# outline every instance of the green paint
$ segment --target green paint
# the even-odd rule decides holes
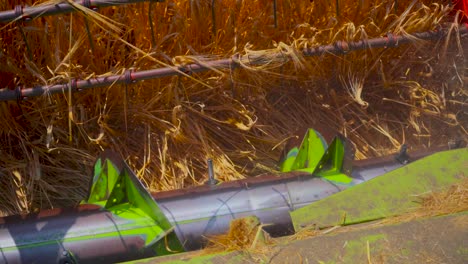
[[[299,149],[296,147],[289,151],[285,162],[281,164],[280,169],[283,172],[288,172],[297,170],[305,168],[315,168],[323,155],[326,151],[327,145],[322,136],[316,131],[312,129],[308,129]]]
[[[16,247],[2,248],[3,251],[9,251],[43,246],[60,243],[69,243],[99,239],[113,237],[139,237],[145,242],[145,246],[155,248],[157,255],[162,255],[161,252],[166,253],[166,243],[163,238],[172,234],[173,228],[165,230],[142,210],[128,203],[122,203],[112,208],[114,216],[113,217],[120,220],[128,220],[121,224],[112,226],[100,227],[91,226],[90,232],[86,234],[79,232],[75,232],[65,231],[65,233],[56,233],[53,237],[49,236],[40,237],[40,233],[36,239],[37,243],[30,243],[29,238],[23,246],[21,240],[16,240]],[[169,249],[179,252],[183,251],[178,244],[168,239]],[[161,245],[165,246],[160,250]]]
[[[285,159],[280,165],[280,171],[283,172],[287,172],[292,171],[292,169],[294,165],[294,163],[299,152],[299,148],[295,147],[289,151]]]
[[[190,257],[190,253],[180,254],[164,257],[157,257],[138,260],[123,263],[126,264],[142,264],[155,263],[178,264],[210,264],[215,263],[234,264],[245,263],[247,257],[238,252],[221,252],[208,255]]]
[[[316,131],[309,128],[302,142],[300,148],[294,147],[288,153],[284,161],[280,165],[280,171],[282,172],[299,171],[306,172],[325,179],[334,183],[348,185],[352,182],[352,178],[347,175],[342,171],[345,151],[345,144],[340,137],[336,137],[328,147],[322,136]]]
[[[414,195],[422,194],[434,190],[450,186],[464,177],[468,166],[468,148],[438,153],[417,161],[367,182],[358,185],[294,211],[290,213],[296,231],[307,225],[315,224],[321,227],[341,225],[345,218],[345,224],[351,224],[369,221],[403,213],[417,206]]]
[[[94,172],[92,182],[93,186],[94,185],[99,177],[102,173],[102,162],[100,157],[95,163],[94,168]]]
[[[345,151],[345,144],[343,140],[339,137],[335,137],[330,146],[326,151],[317,165],[313,173],[316,176],[322,177],[325,179],[336,183],[349,184],[352,182],[352,178],[348,176],[342,171],[343,167]]]
[[[92,204],[102,203],[107,201],[121,173],[115,164],[111,160],[107,159],[99,158],[96,162],[94,168],[94,173],[90,190],[88,198],[81,203]]]
[[[173,254],[166,248],[169,247],[172,251],[183,252],[183,247],[176,235],[171,224],[166,217],[161,209],[125,162],[118,160],[113,160],[104,156],[98,159],[95,165],[93,179],[88,198],[81,203],[84,204],[95,204],[112,213],[117,217],[128,220],[128,225],[124,225],[118,226],[119,231],[125,230],[127,232],[131,232],[128,230],[135,230],[135,235],[144,234],[145,246],[153,248],[157,255]],[[121,169],[115,164],[124,163]],[[136,229],[135,225],[146,223]]]

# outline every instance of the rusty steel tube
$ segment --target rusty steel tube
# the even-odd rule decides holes
[[[64,2],[53,5],[44,5],[28,7],[24,7],[20,5],[16,6],[13,10],[0,12],[0,23],[6,23],[11,22],[17,20],[23,20],[27,21],[33,19],[44,16],[63,14],[70,13],[78,10],[68,3]],[[105,7],[129,4],[135,3],[153,1],[158,2],[162,2],[165,0],[79,0],[74,2],[77,5],[81,5],[85,7],[93,10],[100,7]]]
[[[232,58],[209,61],[202,64],[190,64],[183,67],[167,67],[141,71],[128,71],[122,74],[104,77],[92,78],[85,80],[81,80],[75,79],[68,83],[57,84],[42,86],[37,86],[30,88],[17,87],[16,89],[0,89],[0,101],[7,101],[14,100],[21,101],[33,97],[64,92],[71,88],[73,92],[78,92],[93,88],[108,86],[114,84],[121,84],[125,83],[129,84],[150,79],[179,75],[183,73],[195,73],[217,69],[231,69],[240,67],[237,56]],[[343,54],[351,51],[375,48],[386,48],[397,47],[400,45],[411,43],[415,38],[423,40],[438,40],[445,37],[449,34],[449,29],[442,29],[438,30],[422,32],[413,34],[412,37],[389,34],[385,37],[349,42],[339,41],[332,45],[328,45],[302,49],[303,56],[317,56],[325,54]],[[458,33],[463,34],[468,33],[468,24],[461,24]],[[258,64],[258,61],[250,64]],[[281,53],[277,56],[284,56]]]

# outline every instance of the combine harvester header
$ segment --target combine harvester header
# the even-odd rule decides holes
[[[406,153],[405,147],[396,155],[361,161],[354,160],[354,151],[347,139],[339,135],[328,145],[318,131],[309,128],[301,145],[290,149],[280,166],[281,173],[270,173],[247,179],[218,184],[209,161],[209,180],[206,185],[184,189],[151,194],[121,157],[114,153],[104,152],[96,161],[87,198],[74,208],[46,210],[38,213],[11,216],[0,218],[0,263],[112,263],[168,255],[201,248],[206,243],[206,237],[227,232],[232,220],[252,216],[257,217],[267,232],[274,236],[288,235],[315,221],[331,222],[324,217],[329,216],[338,219],[328,207],[327,198],[340,197],[346,201],[354,199],[349,192],[367,184],[379,182],[380,178],[398,174],[401,179],[406,171],[414,171],[416,167],[452,166],[452,170],[442,177],[431,179],[438,183],[445,184],[454,183],[457,173],[466,169],[467,149],[448,150],[448,148],[416,153]],[[70,90],[76,92],[117,83],[131,84],[137,81],[176,75],[182,75],[215,69],[230,69],[247,65],[257,65],[265,62],[260,58],[237,55],[230,58],[186,65],[182,67],[170,67],[141,71],[128,70],[123,74],[84,80],[73,79],[69,82],[27,88],[19,86],[14,90],[0,89],[0,101],[18,100]],[[430,40],[439,40],[452,34],[453,26],[433,31],[416,33],[411,36],[397,36],[389,33],[384,37],[353,42],[340,41],[330,45],[308,48],[301,51],[304,56],[313,56],[327,54],[342,54],[355,50],[396,47],[410,43],[417,39]],[[0,12],[0,22],[5,23],[76,11],[76,5],[91,8],[140,2],[145,0],[108,1],[104,0],[85,0],[75,2],[24,8],[18,5],[13,11]],[[370,216],[351,216],[351,221],[358,222],[380,216],[375,214]],[[468,24],[460,24],[456,34],[468,34]],[[277,53],[278,59],[288,60],[283,54]]]
[[[300,221],[307,219],[302,217],[292,221],[290,216],[305,206],[404,166],[409,162],[417,160],[421,164],[431,152],[408,154],[404,151],[395,156],[354,162],[352,146],[341,136],[337,136],[328,146],[319,133],[310,128],[301,146],[292,148],[280,166],[283,173],[262,175],[248,179],[217,184],[211,179],[206,185],[184,189],[150,194],[128,166],[119,156],[106,151],[96,162],[88,197],[76,208],[47,210],[35,214],[11,216],[0,218],[0,263],[35,263],[39,258],[41,263],[112,263],[165,255],[202,248],[206,237],[226,232],[232,220],[255,215],[265,226],[265,230],[275,236],[292,234]],[[461,154],[466,156],[466,149],[462,149]]]

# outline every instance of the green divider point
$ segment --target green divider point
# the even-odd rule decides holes
[[[112,153],[106,153],[96,161],[92,183],[88,197],[82,204],[95,204],[110,212],[116,217],[122,218],[128,220],[128,225],[124,226],[118,226],[118,230],[128,230],[127,233],[144,237],[146,247],[150,247],[154,250],[156,255],[164,255],[184,251],[182,245],[178,239],[171,224],[166,217],[153,198],[124,161],[118,156]]]
[[[309,128],[299,148],[295,147],[289,151],[287,156],[284,162],[280,166],[280,170],[283,172],[288,172],[292,171],[306,168],[310,168],[314,169],[324,154],[327,148],[327,144],[321,135],[316,131]]]

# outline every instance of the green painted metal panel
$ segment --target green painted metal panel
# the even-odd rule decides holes
[[[321,135],[316,131],[312,129],[308,129],[299,149],[295,147],[289,151],[285,160],[280,166],[280,170],[283,172],[288,172],[292,171],[306,168],[310,168],[315,169],[315,168],[327,149],[327,144]]]
[[[87,200],[83,201],[82,204],[99,204],[106,201],[113,190],[114,186],[120,175],[120,170],[111,160],[103,158],[99,158],[96,162],[94,168],[94,173],[91,186],[89,195]]]
[[[118,229],[130,230],[135,228],[135,235],[144,234],[145,240],[145,246],[153,248],[158,255],[171,254],[175,252],[184,252],[183,247],[176,235],[173,227],[155,201],[128,166],[120,157],[113,153],[105,153],[102,157],[97,160],[94,169],[94,174],[88,197],[82,204],[95,204],[110,212],[117,217],[127,219],[128,221],[128,226],[119,226]],[[135,224],[146,222],[146,224],[140,225],[136,229]]]
[[[348,185],[352,182],[352,178],[347,175],[351,171],[346,171],[343,167],[345,156],[346,148],[345,144],[347,144],[342,136],[335,137],[329,147],[319,132],[309,128],[301,144],[300,148],[295,147],[290,150],[284,160],[280,165],[280,171],[282,172],[299,171],[306,172],[325,179],[334,183]]]
[[[344,138],[339,137],[335,137],[334,139],[316,166],[313,172],[314,176],[318,176],[330,181],[337,183],[345,184],[349,184],[352,182],[352,178],[346,174],[351,174],[351,171],[344,171],[343,164],[344,166],[345,150],[345,144]]]
[[[288,172],[294,170],[292,169],[297,156],[299,152],[299,150],[297,147],[293,147],[288,153],[286,157],[282,163],[280,165],[280,171],[283,172]]]
[[[320,227],[359,223],[403,213],[417,206],[414,195],[422,194],[432,190],[436,190],[447,187],[467,176],[468,168],[468,148],[437,153],[369,181],[353,187],[290,213],[296,231],[307,225],[315,224]]]
[[[170,260],[166,259],[162,259],[159,257],[137,260],[124,263],[127,264],[148,264],[152,263],[181,264],[188,264],[186,263],[195,264],[212,264],[216,263],[233,264],[245,263],[245,257],[241,255],[236,252],[220,252],[222,253],[217,253],[206,255],[200,256],[196,256],[189,258],[186,253],[182,255],[187,257],[186,258],[180,259],[176,259],[179,255],[173,255]]]

